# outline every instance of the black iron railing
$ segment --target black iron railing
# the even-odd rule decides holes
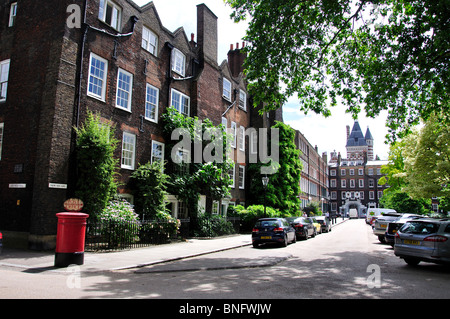
[[[146,221],[140,222],[123,220],[119,221],[111,219],[101,220],[88,220],[86,229],[85,250],[90,251],[118,250],[143,247],[153,245],[164,244],[175,240],[179,240],[195,236],[194,228],[198,226],[198,219],[179,219],[176,223],[164,221]],[[239,218],[230,217],[226,220],[231,222],[235,233],[239,233]],[[210,227],[214,227],[213,222]]]

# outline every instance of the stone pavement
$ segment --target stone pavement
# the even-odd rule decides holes
[[[251,245],[251,235],[247,234],[222,237],[210,239],[189,239],[185,241],[119,251],[109,252],[85,252],[84,257],[84,264],[79,267],[81,271],[95,272],[121,270],[125,269],[136,268],[169,262],[222,251],[244,246]],[[3,252],[0,256],[0,268],[7,267],[21,268],[32,272],[36,272],[50,270],[60,270],[65,271],[64,268],[54,268],[54,252],[50,251],[41,252],[37,251],[4,248]]]
[[[116,271],[131,269],[135,269],[137,273],[177,271],[184,271],[216,269],[227,269],[270,266],[276,264],[290,257],[290,254],[278,249],[271,250],[270,256],[265,255],[261,258],[263,254],[260,249],[251,249],[246,260],[239,259],[239,264],[230,257],[233,253],[232,249],[251,245],[251,234],[235,235],[209,239],[191,239],[181,242],[110,252],[85,252],[84,259],[84,264],[79,267],[80,271],[91,272]],[[0,258],[0,268],[18,268],[28,272],[41,272],[45,271],[66,272],[66,268],[54,268],[54,251],[41,252],[37,251],[13,249],[4,248]],[[334,227],[344,222],[339,218]]]

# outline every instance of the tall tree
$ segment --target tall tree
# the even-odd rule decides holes
[[[444,197],[450,197],[450,127],[443,125],[437,120],[437,117],[433,115],[426,121],[424,126],[421,130],[417,140],[415,144],[407,149],[405,167],[408,182],[405,189],[417,197],[431,197],[435,196]]]
[[[355,117],[364,106],[367,117],[375,117],[383,110],[388,110],[387,124],[392,140],[402,136],[422,118],[427,119],[433,111],[449,123],[450,61],[450,6],[448,1],[426,0],[355,0],[251,0],[224,0],[233,10],[232,16],[236,22],[250,17],[249,26],[245,40],[249,43],[246,47],[248,55],[245,63],[246,75],[255,104],[266,103],[266,109],[276,109],[285,103],[290,96],[297,94],[300,104],[300,109],[306,112],[311,111],[327,116],[331,114],[329,106],[335,106],[340,100]]]

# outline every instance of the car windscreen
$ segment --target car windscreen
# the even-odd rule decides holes
[[[410,221],[412,222],[408,222],[401,227],[400,232],[404,233],[417,234],[423,234],[423,235],[435,233],[437,232],[439,228],[439,224],[430,222],[420,221]]]
[[[257,221],[255,225],[256,228],[261,227],[279,227],[280,225],[278,220],[265,220],[261,221]]]

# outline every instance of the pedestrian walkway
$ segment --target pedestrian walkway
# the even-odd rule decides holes
[[[112,252],[85,252],[84,259],[84,264],[80,266],[80,271],[91,272],[114,271],[129,269],[158,265],[158,271],[161,271],[162,267],[170,262],[214,253],[251,245],[251,234],[235,235],[209,239],[189,239],[185,241],[172,243]],[[66,272],[65,268],[54,268],[54,251],[49,251],[43,252],[27,250],[11,249],[4,248],[3,252],[0,256],[0,268],[8,267],[19,268],[29,272],[57,271]],[[280,255],[268,260],[269,264],[278,262],[284,258],[288,258],[288,255]],[[257,266],[263,266],[254,259],[257,264],[245,265],[246,267]],[[331,226],[334,227],[342,223],[343,219],[338,219],[337,223]]]
[[[189,239],[185,241],[134,249],[110,252],[85,252],[84,259],[84,264],[80,266],[81,271],[95,272],[104,271],[111,271],[124,269],[135,268],[168,262],[212,253],[244,246],[251,245],[251,236],[247,234],[245,235],[237,235],[208,239]],[[31,272],[36,272],[48,270],[59,270],[54,265],[54,252],[41,252],[28,250],[10,249],[4,249],[0,257],[0,267],[13,267],[25,269]]]

